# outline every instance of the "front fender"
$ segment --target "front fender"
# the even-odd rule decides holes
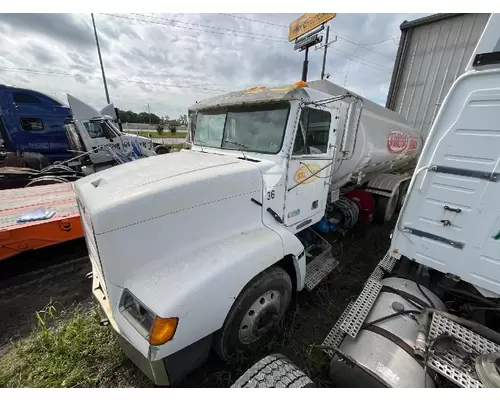
[[[127,287],[148,307],[162,317],[178,317],[179,321],[176,333],[172,340],[149,353],[152,361],[163,358],[178,351],[220,329],[233,303],[246,284],[255,276],[284,257],[283,244],[280,235],[265,226],[224,239],[189,254],[185,254],[182,259],[171,260],[176,268],[169,269],[168,273],[154,274],[154,282],[134,279]]]

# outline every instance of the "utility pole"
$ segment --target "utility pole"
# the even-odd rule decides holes
[[[302,74],[302,81],[305,82],[307,81],[308,67],[308,59],[309,47],[306,47],[305,50],[305,54],[303,63]]]
[[[93,13],[91,13],[91,15],[95,37],[97,48],[102,74],[104,86],[106,97],[107,103],[110,104],[110,99],[108,90],[107,85],[104,68],[101,54],[100,49],[97,32]]]
[[[326,63],[329,35],[330,26],[328,25],[326,29],[325,40],[325,44],[323,58],[322,66],[321,77],[322,81],[324,79]]]

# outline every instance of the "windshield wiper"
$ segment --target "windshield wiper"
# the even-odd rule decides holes
[[[233,141],[232,141],[225,139],[224,142],[231,143],[246,149],[248,149],[250,148],[246,145]],[[240,150],[242,154],[244,159],[247,160],[247,158],[243,151],[243,150],[240,149]]]
[[[225,142],[237,145],[246,149],[250,149],[249,148],[247,145],[243,144],[233,141],[225,139],[224,142]]]

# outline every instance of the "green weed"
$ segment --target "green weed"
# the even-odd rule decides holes
[[[12,349],[0,360],[0,387],[81,387],[114,386],[140,386],[147,382],[140,373],[124,356],[110,328],[101,327],[98,322],[100,318],[96,308],[86,309],[78,307],[70,311],[64,311],[56,316],[56,306],[51,303],[35,314],[39,324],[29,337],[14,344]]]

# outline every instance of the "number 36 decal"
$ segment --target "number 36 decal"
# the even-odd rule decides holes
[[[267,200],[270,200],[275,198],[275,192],[276,191],[272,190],[266,193],[268,194],[266,196]]]

